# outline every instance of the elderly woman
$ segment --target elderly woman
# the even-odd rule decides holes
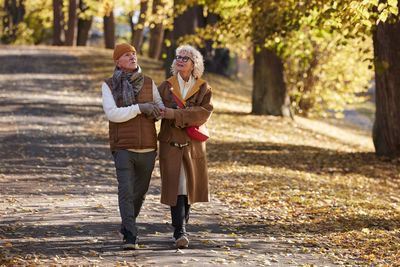
[[[211,89],[207,82],[201,79],[204,70],[203,57],[194,47],[187,45],[176,48],[176,56],[172,64],[171,69],[173,76],[166,81],[162,82],[158,88],[161,97],[165,106],[164,115],[158,137],[160,149],[159,157],[162,183],[161,196],[161,203],[171,206],[171,214],[174,231],[173,235],[176,248],[186,248],[189,244],[185,226],[189,218],[190,205],[196,202],[209,202],[208,179],[205,142],[191,138],[184,127],[202,125],[209,119],[213,109],[211,101],[212,93]]]

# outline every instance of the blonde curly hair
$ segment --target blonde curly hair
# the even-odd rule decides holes
[[[201,77],[203,75],[204,69],[203,57],[199,51],[192,46],[188,45],[182,45],[177,48],[175,54],[178,55],[184,55],[188,56],[192,59],[194,64],[194,68],[192,72],[192,74],[196,79]],[[177,75],[176,64],[176,59],[174,59],[172,64],[171,67],[171,71],[173,75]]]

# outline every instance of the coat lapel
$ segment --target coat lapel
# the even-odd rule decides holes
[[[171,85],[170,91],[182,102],[185,107],[186,105],[186,103],[181,94],[179,85],[178,80],[176,75],[175,75],[171,77],[167,80]]]
[[[193,86],[190,90],[186,95],[185,99],[184,100],[186,101],[188,99],[197,92],[200,88],[200,87],[205,81],[199,78],[198,78],[194,85]]]

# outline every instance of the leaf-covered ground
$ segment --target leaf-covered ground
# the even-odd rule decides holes
[[[247,214],[247,219],[230,218],[229,222],[239,231],[258,228],[265,233],[279,233],[285,236],[290,236],[306,251],[318,251],[325,254],[336,263],[341,264],[351,263],[382,265],[400,265],[400,187],[400,159],[389,160],[375,155],[370,132],[339,121],[310,120],[297,117],[294,121],[268,116],[254,116],[248,114],[251,109],[250,102],[250,86],[238,86],[232,82],[212,77],[211,82],[215,87],[215,104],[216,110],[211,121],[214,137],[208,149],[215,193],[219,199],[232,203],[232,207],[240,214]]]
[[[0,69],[0,135],[1,139],[0,162],[0,265],[66,265],[77,264],[106,266],[200,266],[223,265],[241,266],[290,265],[400,265],[400,199],[399,195],[400,161],[376,157],[369,132],[340,121],[314,120],[297,117],[294,121],[278,117],[250,115],[251,84],[243,81],[233,81],[213,75],[204,76],[213,87],[215,111],[208,125],[212,135],[207,147],[208,153],[212,203],[195,205],[190,226],[192,246],[188,251],[174,250],[169,241],[171,232],[168,208],[159,204],[159,173],[156,167],[152,184],[140,218],[141,248],[133,254],[121,251],[116,233],[119,221],[113,165],[107,147],[107,125],[101,106],[100,91],[101,81],[112,72],[111,51],[99,49],[25,48],[20,50],[7,48],[0,53],[5,63]],[[158,83],[162,81],[164,73],[160,62],[139,57],[139,62],[146,73]]]

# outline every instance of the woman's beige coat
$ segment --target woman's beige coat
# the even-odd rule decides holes
[[[186,172],[188,200],[190,204],[197,202],[209,202],[208,178],[205,142],[201,142],[190,138],[187,134],[184,128],[187,126],[197,126],[206,123],[212,113],[213,107],[211,101],[212,91],[208,84],[202,79],[197,79],[196,83],[183,99],[180,92],[177,76],[174,76],[167,80],[161,83],[158,89],[165,106],[170,108],[174,108],[175,119],[163,119],[158,137],[160,144],[160,148],[159,157],[162,183],[161,188],[161,203],[172,206],[176,205],[181,164],[184,164]],[[187,107],[184,109],[180,109],[172,96],[173,93]],[[181,148],[172,145],[175,144],[190,144]]]

